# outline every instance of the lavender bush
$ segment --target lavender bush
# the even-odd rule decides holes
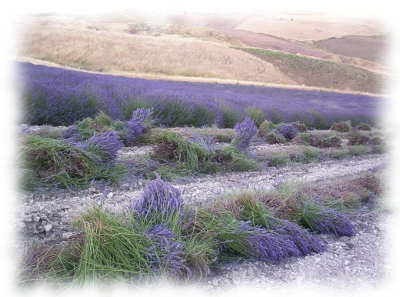
[[[296,136],[299,131],[293,124],[280,124],[277,128],[276,130],[278,134],[282,135],[286,140],[291,140]]]
[[[139,108],[132,112],[132,116],[130,120],[120,124],[121,128],[119,129],[115,124],[118,135],[126,146],[133,146],[136,142],[138,136],[142,135],[147,127],[151,125],[151,119],[150,119],[152,112],[150,109],[145,109]]]
[[[17,81],[24,112],[23,122],[29,124],[70,125],[86,117],[93,117],[100,109],[114,120],[127,120],[127,112],[139,107],[152,108],[157,125],[172,126],[192,125],[199,127],[216,123],[221,127],[231,127],[244,119],[249,108],[260,110],[265,114],[266,119],[274,123],[300,121],[306,124],[308,128],[329,128],[333,123],[350,120],[354,125],[361,123],[374,125],[384,106],[384,99],[365,95],[345,94],[330,92],[285,89],[257,86],[161,81],[156,81],[107,75],[101,75],[17,62]],[[338,107],[332,110],[332,105]]]
[[[258,131],[256,126],[253,121],[250,117],[246,117],[244,121],[235,125],[235,129],[237,134],[232,141],[232,143],[238,150],[242,151],[246,151],[250,145],[250,141],[256,136]]]
[[[103,133],[96,134],[84,142],[83,143],[79,143],[76,145],[86,151],[90,152],[95,153],[101,164],[106,165],[114,165],[118,156],[118,152],[123,146],[122,142],[119,139],[115,131],[111,131]]]
[[[145,236],[151,239],[153,244],[145,251],[146,258],[152,269],[157,274],[161,273],[177,277],[184,271],[191,273],[188,267],[187,268],[185,257],[185,248],[183,243],[178,240],[176,235],[171,230],[167,228],[166,223],[152,226],[145,231]]]
[[[190,137],[190,141],[194,143],[199,145],[209,151],[214,152],[216,149],[216,142],[214,137],[212,136],[198,135],[196,135],[191,138]]]
[[[145,219],[146,221],[150,221],[154,224],[161,224],[165,222],[170,222],[175,219],[180,220],[183,214],[183,200],[180,191],[168,182],[163,180],[156,174],[157,179],[150,181],[146,189],[143,193],[141,199],[132,204],[133,209],[139,219]]]

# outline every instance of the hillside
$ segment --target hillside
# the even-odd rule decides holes
[[[52,62],[59,66],[100,72],[143,77],[185,80],[184,77],[200,80],[219,79],[240,82],[286,85],[295,85],[339,90],[349,92],[387,93],[387,85],[391,83],[391,73],[384,57],[385,51],[390,45],[389,33],[377,22],[373,22],[364,30],[366,22],[357,22],[353,20],[336,20],[331,29],[332,19],[321,16],[287,15],[283,17],[258,14],[171,15],[155,15],[133,12],[118,13],[92,17],[76,15],[45,15],[21,17],[18,24],[20,38],[16,59],[23,60],[34,59],[38,62]],[[307,37],[293,34],[297,19],[301,23],[311,17],[311,21],[307,22]],[[299,64],[291,64],[283,61],[281,54],[313,58]],[[278,53],[267,59],[254,52],[258,49],[265,49]],[[316,26],[314,31],[309,28]],[[361,41],[363,46],[357,46]],[[370,49],[367,54],[365,48]]]

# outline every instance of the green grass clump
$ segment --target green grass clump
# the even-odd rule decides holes
[[[280,134],[274,131],[273,131],[269,133],[268,133],[265,139],[268,144],[281,144],[286,143],[286,139]]]
[[[311,133],[299,133],[292,141],[292,143],[308,145],[319,148],[327,148],[334,147],[339,148],[341,145],[341,139],[339,136],[335,135],[328,134],[326,135],[319,135]]]
[[[241,117],[233,107],[223,106],[221,106],[222,117],[223,127],[226,128],[234,128],[235,125],[239,122],[240,122]]]
[[[87,139],[93,136],[95,133],[104,132],[110,131],[114,129],[112,120],[109,116],[102,112],[101,112],[93,118],[88,117],[80,121],[75,124],[77,132],[82,140]]]
[[[299,121],[295,121],[297,122],[293,122],[292,125],[301,133],[307,132],[307,126],[303,123]]]
[[[245,171],[255,171],[260,170],[261,166],[257,160],[250,158],[243,152],[230,145],[222,149],[222,151],[219,151],[222,156],[223,161],[221,165],[229,171],[236,171],[240,172]]]
[[[373,149],[371,146],[367,145],[354,145],[352,146],[348,146],[349,154],[352,155],[358,156],[370,153],[374,150]]]
[[[210,149],[203,145],[185,138],[176,132],[170,131],[166,131],[159,134],[155,140],[157,143],[153,149],[153,157],[161,162],[161,164],[156,171],[164,178],[170,180],[181,177],[186,174],[198,172],[208,174],[224,171],[251,171],[260,169],[260,164],[254,159],[248,157],[247,154],[235,148],[232,144],[220,149]]]
[[[221,199],[216,202],[211,208],[213,213],[217,213],[227,211],[233,214],[235,218],[241,221],[249,221],[254,226],[261,226],[268,229],[271,222],[276,221],[273,217],[272,213],[268,212],[264,204],[260,201],[259,201],[256,193],[249,191],[243,191],[227,199]]]
[[[265,158],[268,163],[268,166],[278,166],[283,164],[287,164],[287,163],[290,159],[290,157],[288,153],[284,152],[278,152],[270,154]]]
[[[55,139],[31,135],[27,135],[22,150],[23,168],[27,169],[31,177],[27,180],[28,184],[32,185],[33,171],[43,184],[52,185],[60,185],[67,188],[71,188],[71,186],[79,186],[86,185],[95,179],[111,180],[115,182],[121,178],[124,173],[124,169],[120,166],[103,163],[100,155],[93,151],[89,151],[59,139]]]
[[[258,108],[250,107],[246,109],[246,113],[254,122],[254,123],[258,129],[264,121],[266,121],[266,116],[265,112]]]
[[[155,158],[163,160],[175,160],[179,162],[184,163],[186,168],[191,171],[197,171],[201,164],[205,162],[209,161],[214,157],[215,153],[212,151],[196,143],[189,141],[176,132],[170,131],[166,131],[159,135],[157,139],[157,144],[153,150]]]
[[[299,151],[298,151],[295,153],[290,154],[290,157],[291,161],[308,164],[316,161],[319,161],[321,156],[321,152],[319,150],[306,147]]]
[[[258,136],[261,137],[265,137],[271,132],[278,127],[277,126],[277,125],[267,120],[264,120],[258,127]]]
[[[345,148],[333,148],[328,151],[327,154],[329,157],[330,158],[340,160],[338,159],[342,159],[350,155],[350,151],[348,147],[343,147]]]
[[[365,145],[369,145],[371,143],[371,139],[366,135],[359,133],[352,133],[348,138],[348,145],[351,146]]]

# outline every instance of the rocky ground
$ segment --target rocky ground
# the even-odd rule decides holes
[[[395,220],[388,211],[366,205],[350,218],[356,229],[356,236],[335,238],[327,235],[319,235],[327,247],[327,252],[293,259],[285,263],[277,265],[248,261],[241,261],[215,267],[206,279],[190,285],[201,292],[209,294],[222,294],[237,293],[239,289],[263,290],[262,292],[278,292],[298,286],[302,288],[309,286],[318,291],[325,291],[331,289],[356,292],[367,289],[378,289],[384,287],[386,281],[391,275],[391,268],[387,261],[389,247],[385,229]],[[34,238],[53,243],[65,240],[72,235],[69,228],[69,222],[87,208],[100,203],[108,210],[119,213],[130,207],[132,201],[139,198],[148,182],[144,179],[138,179],[117,187],[93,187],[77,192],[70,192],[63,190],[23,193],[15,208],[15,227],[21,235],[14,245],[19,249],[25,240]],[[307,164],[292,164],[280,167],[268,167],[260,172],[227,173],[207,176],[183,178],[172,183],[182,191],[184,200],[188,203],[201,202],[223,193],[247,188],[272,190],[284,182],[297,180],[317,183],[355,176],[368,171],[384,173],[389,162],[388,154],[372,154],[374,155],[353,156],[341,160]],[[122,154],[144,154],[149,152],[150,147],[125,148]]]

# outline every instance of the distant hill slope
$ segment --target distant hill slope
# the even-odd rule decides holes
[[[132,12],[123,12],[94,17],[87,17],[75,15],[32,16],[20,18],[20,45],[17,55],[20,59],[33,59],[86,70],[125,75],[161,77],[182,80],[186,77],[190,80],[218,79],[269,84],[298,85],[346,91],[377,93],[386,93],[392,74],[388,65],[384,63],[385,50],[390,46],[390,38],[386,36],[366,36],[370,34],[382,34],[386,32],[378,22],[363,23],[358,20],[333,19],[320,16],[312,16],[287,14],[278,16],[270,16],[260,13],[243,14],[233,13],[226,14],[166,15]],[[341,37],[341,33],[354,35]],[[337,37],[321,40],[319,39],[333,36]],[[315,31],[311,30],[310,26],[316,26]],[[297,31],[304,27],[303,33]],[[261,50],[268,50],[261,55]],[[297,21],[302,25],[295,26]]]

